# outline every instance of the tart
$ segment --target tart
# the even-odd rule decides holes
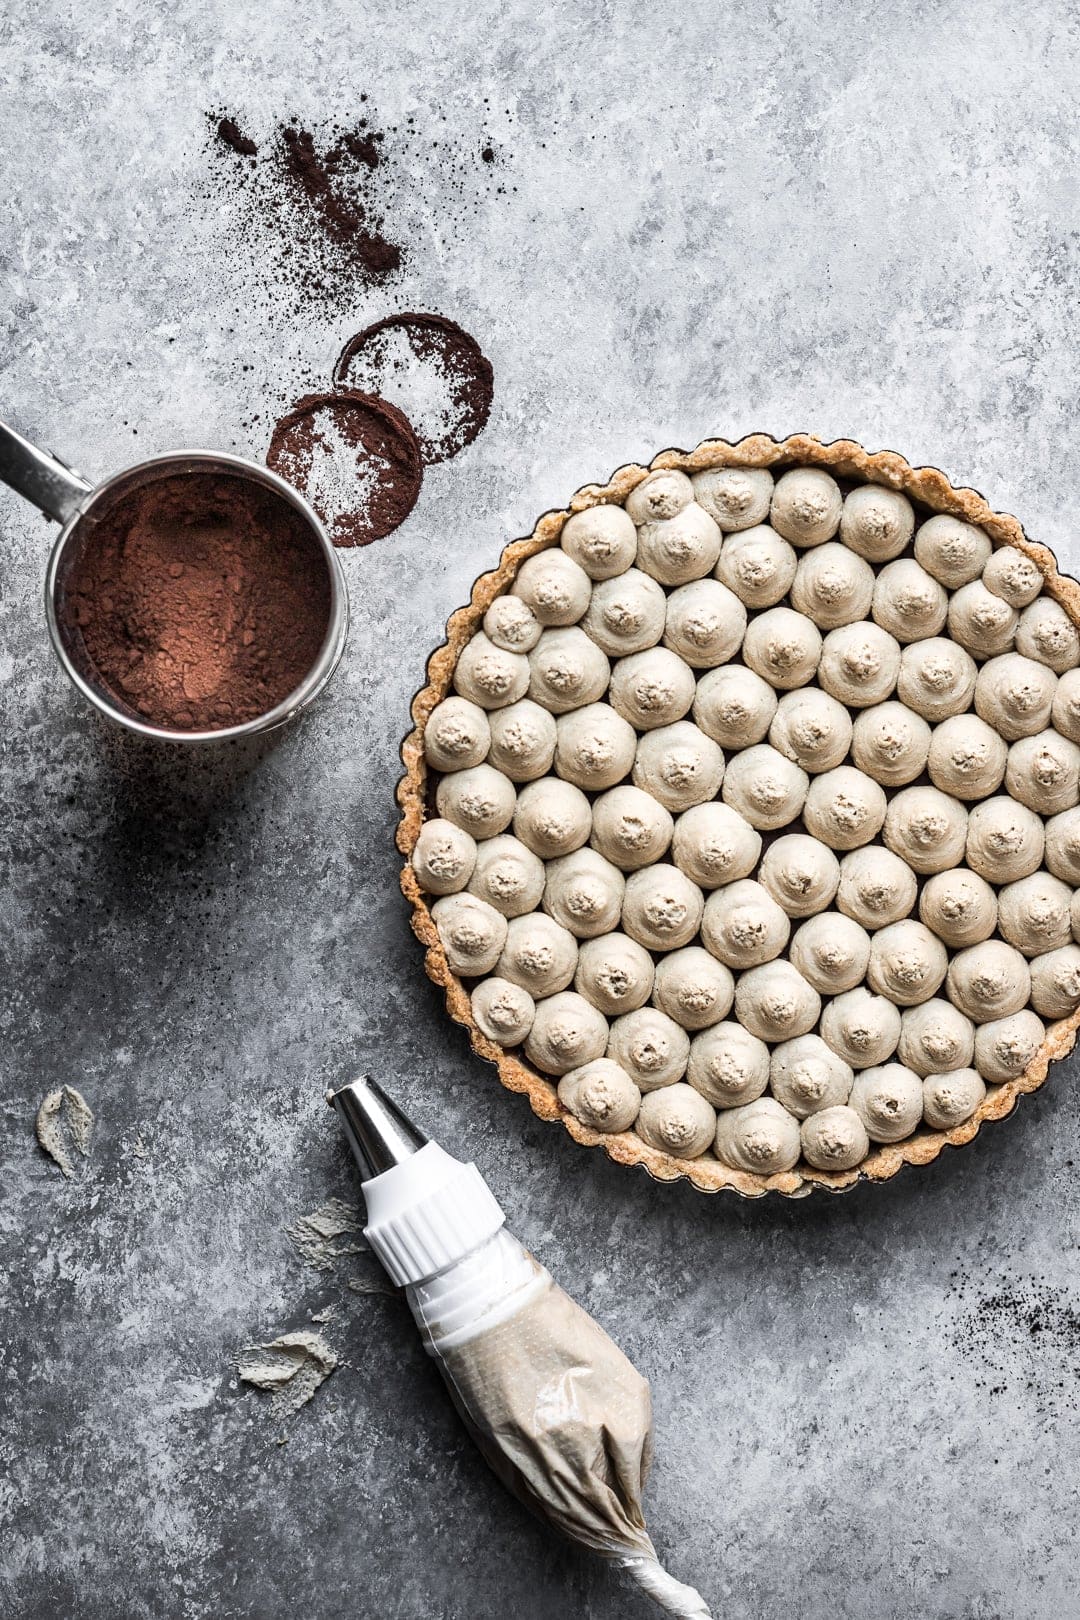
[[[506,550],[451,621],[414,703],[399,792],[402,883],[430,977],[504,1084],[580,1142],[664,1181],[685,1178],[702,1191],[797,1195],[887,1178],[974,1138],[984,1121],[1004,1118],[1075,1044],[1080,1008],[1080,585],[1058,573],[1053,555],[975,491],[856,442],[758,436],[665,453],[583,489]]]

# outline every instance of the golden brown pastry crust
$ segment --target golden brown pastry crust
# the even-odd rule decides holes
[[[981,526],[997,544],[1013,545],[1032,559],[1046,579],[1046,590],[1080,626],[1080,583],[1059,574],[1051,550],[1028,540],[1015,517],[995,512],[975,489],[954,487],[937,467],[913,467],[894,451],[869,452],[850,439],[827,443],[800,433],[781,441],[758,433],[733,444],[719,439],[706,440],[691,452],[668,450],[657,455],[648,467],[630,464],[617,469],[607,485],[584,485],[564,509],[543,514],[530,536],[507,544],[496,568],[475,581],[470,603],[450,616],[446,643],[430,655],[426,684],[411,704],[414,727],[401,746],[405,773],[396,791],[401,813],[396,845],[406,860],[400,884],[412,907],[412,928],[424,946],[426,973],[443,990],[450,1017],[467,1028],[475,1052],[495,1065],[504,1086],[527,1097],[536,1116],[547,1121],[559,1120],[577,1143],[602,1147],[616,1163],[641,1166],[656,1180],[685,1179],[704,1192],[731,1190],[750,1198],[772,1191],[803,1197],[816,1186],[839,1192],[862,1180],[885,1181],[907,1164],[929,1164],[948,1146],[969,1143],[985,1121],[1008,1117],[1020,1096],[1037,1090],[1045,1081],[1049,1065],[1072,1051],[1080,1024],[1080,1012],[1049,1027],[1045,1043],[1027,1070],[1015,1080],[991,1087],[972,1118],[948,1131],[921,1129],[899,1144],[877,1147],[857,1168],[841,1173],[823,1172],[802,1163],[791,1171],[765,1176],[730,1169],[710,1154],[687,1162],[652,1148],[632,1131],[607,1136],[581,1123],[559,1105],[555,1083],[485,1037],[473,1019],[467,990],[449,967],[423,893],[408,862],[425,817],[427,774],[422,742],[423,727],[434,706],[450,693],[455,662],[495,596],[508,590],[522,561],[557,542],[570,514],[606,502],[620,502],[651,471],[671,467],[691,473],[714,467],[782,468],[794,465],[822,466],[837,474],[897,489],[932,509]]]

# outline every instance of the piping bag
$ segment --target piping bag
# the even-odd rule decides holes
[[[641,1497],[653,1450],[650,1386],[597,1323],[556,1284],[547,1270],[506,1230],[503,1211],[474,1164],[464,1164],[424,1137],[373,1080],[362,1078],[326,1096],[337,1112],[363,1175],[367,1220],[364,1235],[394,1284],[402,1286],[426,1350],[434,1358],[464,1423],[497,1476],[539,1519],[623,1569],[667,1612],[685,1620],[709,1620],[710,1611],[698,1593],[663,1570],[645,1526]]]

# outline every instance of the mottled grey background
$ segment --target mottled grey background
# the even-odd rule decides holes
[[[551,1616],[644,1620],[651,1608],[601,1565],[554,1542],[500,1491],[460,1430],[401,1304],[304,1269],[281,1226],[355,1183],[320,1097],[325,1084],[367,1066],[450,1148],[476,1157],[521,1233],[654,1381],[659,1455],[647,1505],[659,1549],[727,1617],[1049,1618],[1074,1614],[1080,1340],[1075,1064],[973,1146],[877,1191],[756,1206],[651,1184],[543,1126],[473,1058],[425,979],[396,884],[393,790],[408,702],[447,615],[509,537],[615,464],[716,432],[808,430],[902,450],[980,488],[1078,567],[1080,25],[1074,7],[1039,3],[606,4],[336,0],[128,0],[116,7],[9,0],[0,19],[0,413],[97,474],[150,451],[201,442],[261,455],[278,409],[324,376],[343,338],[394,307],[441,309],[475,332],[496,366],[497,398],[488,431],[456,461],[431,470],[413,517],[392,540],[345,557],[356,621],[345,664],[320,707],[263,759],[167,762],[98,729],[50,660],[40,606],[47,524],[0,495],[0,1107],[4,1142],[0,1205],[0,1614],[48,1620]],[[411,249],[400,277],[337,308],[295,316],[272,288],[263,252],[208,184],[204,110],[225,106],[260,135],[280,117],[353,118],[362,92],[383,128],[405,120],[465,158],[457,178],[431,155],[388,165],[388,228]],[[230,1370],[238,1347],[296,1326],[337,1300],[327,1334],[345,1365],[284,1428]],[[100,1121],[93,1159],[67,1184],[34,1145],[32,1117],[45,1090],[68,1080],[84,1090]],[[499,161],[486,173],[474,156],[490,138]]]

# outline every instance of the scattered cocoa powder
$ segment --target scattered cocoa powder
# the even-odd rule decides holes
[[[505,173],[506,133],[514,115],[483,103],[480,127],[453,137],[447,112],[430,107],[381,128],[363,92],[359,95],[360,117],[348,124],[284,119],[269,127],[220,106],[207,113],[209,171],[198,184],[198,195],[213,208],[217,253],[222,271],[258,305],[264,303],[272,318],[283,319],[314,306],[352,312],[361,289],[386,283],[429,234],[420,221],[432,220],[442,244],[473,230],[473,215],[491,198],[516,190]]]
[[[478,436],[489,418],[493,395],[493,369],[474,338],[453,321],[438,314],[408,312],[375,322],[347,342],[336,365],[333,393],[308,395],[276,423],[267,454],[267,464],[308,495],[340,546],[362,545],[391,533],[412,510],[420,489],[423,464],[450,459]],[[381,202],[397,186],[402,200],[422,182],[415,171],[420,152],[437,152],[444,185],[460,200],[460,177],[470,163],[438,140],[424,140],[413,114],[393,130],[395,150],[408,149],[411,162],[384,175],[388,144],[384,132],[363,116],[352,127],[308,128],[293,117],[257,144],[221,109],[210,115],[220,177],[226,177],[238,207],[223,217],[231,221],[229,238],[222,237],[224,262],[262,265],[276,290],[296,293],[296,307],[317,304],[321,311],[355,301],[357,284],[383,281],[401,268],[402,248],[386,233]],[[269,228],[277,239],[269,256],[251,251],[258,233]],[[490,139],[480,147],[480,166],[487,170],[496,160]]]
[[[370,209],[363,197],[340,187],[339,178],[353,170],[350,158],[370,170],[377,168],[379,134],[345,133],[320,156],[311,132],[288,124],[281,132],[285,155],[285,173],[297,194],[311,207],[327,236],[341,247],[374,278],[382,277],[397,269],[401,261],[401,249],[387,239],[370,220]]]
[[[227,175],[240,212],[241,237],[226,249],[226,255],[250,255],[252,238],[265,234],[277,244],[270,258],[280,284],[291,288],[299,305],[354,298],[356,286],[381,282],[400,268],[403,250],[387,235],[376,174],[382,160],[383,133],[361,119],[354,128],[337,127],[321,137],[295,120],[281,124],[256,144],[229,114],[213,113],[214,149],[230,167],[218,174]]]
[[[334,369],[334,384],[386,397],[405,411],[415,431],[426,464],[448,460],[475,439],[487,423],[493,399],[493,369],[474,338],[453,321],[439,314],[408,312],[380,319],[347,341]]]
[[[291,694],[314,664],[329,625],[330,583],[325,559],[308,525],[284,498],[238,475],[173,473],[121,497],[91,532],[64,581],[60,609],[66,634],[84,647],[90,665],[119,705],[170,731],[219,730],[251,720],[276,706]]]
[[[380,398],[354,390],[305,396],[276,425],[267,454],[267,465],[308,497],[339,546],[360,546],[388,535],[402,523],[415,505],[423,477],[423,461],[416,435],[402,411]]]
[[[258,149],[257,144],[242,132],[235,120],[222,116],[217,125],[217,134],[220,140],[233,151],[242,156],[256,156]]]
[[[1074,1419],[1080,1407],[1080,1301],[1076,1289],[1044,1275],[1007,1272],[995,1275],[982,1263],[950,1275],[950,1292],[955,1296],[952,1335],[955,1347],[969,1364],[971,1376],[990,1396],[1015,1404],[1022,1399],[1039,1418],[1055,1423]]]

